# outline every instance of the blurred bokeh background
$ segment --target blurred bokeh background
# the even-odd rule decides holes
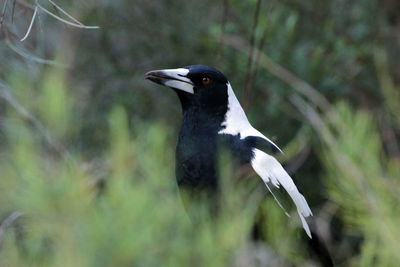
[[[66,1],[0,0],[0,266],[323,266],[320,260],[309,252],[310,242],[302,230],[291,202],[282,195],[282,202],[292,216],[288,218],[266,191],[260,179],[253,175],[248,183],[240,182],[244,194],[229,194],[236,181],[227,165],[220,168],[226,185],[226,208],[219,218],[194,229],[187,218],[181,204],[174,178],[174,152],[181,118],[179,102],[173,91],[144,81],[144,73],[150,70],[200,64],[216,67],[228,77],[252,124],[281,147],[286,153],[280,158],[307,199],[314,214],[310,222],[337,266],[397,266],[400,258],[400,2],[396,0],[282,0],[220,1],[170,0],[152,1],[138,0]],[[253,239],[255,221],[258,240]]]

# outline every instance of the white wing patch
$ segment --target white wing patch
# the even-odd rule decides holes
[[[256,173],[260,176],[269,189],[267,183],[270,182],[276,187],[279,188],[281,184],[288,193],[294,202],[297,208],[297,211],[301,220],[303,228],[304,228],[308,236],[311,238],[311,233],[307,223],[304,217],[312,216],[312,213],[304,197],[298,190],[296,186],[291,178],[278,161],[273,157],[262,151],[257,149],[253,149],[254,157],[251,164]]]
[[[225,116],[225,120],[221,124],[224,128],[217,133],[222,134],[228,134],[235,135],[240,134],[241,139],[251,136],[261,137],[269,142],[281,152],[282,152],[279,147],[257,130],[251,126],[244,111],[235,95],[231,86],[229,82],[227,83],[228,91],[228,110]]]
[[[311,234],[305,218],[312,215],[312,213],[303,195],[299,192],[292,179],[277,160],[273,157],[262,151],[257,149],[253,149],[254,157],[251,164],[256,173],[260,176],[278,204],[283,210],[283,207],[268,186],[268,182],[270,182],[276,187],[283,186],[293,200],[295,204],[303,226],[308,236],[311,238]],[[228,91],[228,110],[222,123],[223,129],[218,133],[221,134],[240,135],[240,139],[250,136],[260,137],[268,141],[280,151],[282,152],[279,147],[257,130],[251,126],[244,111],[234,93],[230,83],[227,83]]]

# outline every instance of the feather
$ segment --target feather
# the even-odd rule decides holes
[[[292,179],[277,160],[270,155],[256,148],[253,148],[254,157],[251,162],[252,167],[263,180],[268,189],[280,207],[286,212],[268,185],[270,181],[274,186],[279,188],[281,184],[291,197],[295,204],[303,226],[308,236],[311,238],[311,234],[305,218],[312,215],[312,213],[303,195],[299,192]],[[229,134],[234,136],[239,134],[241,139],[244,139],[250,136],[263,138],[279,151],[282,152],[279,147],[257,130],[251,126],[244,111],[235,95],[229,82],[227,83],[228,93],[228,110],[221,125],[221,130],[217,133],[222,134]]]
[[[298,190],[296,186],[291,178],[278,161],[273,157],[262,151],[258,149],[253,149],[254,154],[254,158],[252,159],[251,164],[256,173],[260,176],[265,183],[271,182],[274,186],[278,188],[282,185],[294,202],[297,208],[297,211],[299,215],[304,229],[309,237],[311,238],[310,230],[306,221],[304,217],[312,216],[312,213],[304,197]]]

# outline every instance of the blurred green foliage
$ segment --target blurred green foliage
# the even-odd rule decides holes
[[[264,186],[256,175],[245,181],[236,182],[228,160],[223,160],[221,170],[224,187],[223,210],[219,217],[195,226],[189,221],[181,203],[174,177],[174,148],[180,123],[180,107],[173,92],[144,82],[143,75],[148,70],[178,67],[193,64],[204,64],[216,67],[226,74],[239,98],[243,99],[245,86],[251,82],[250,101],[247,113],[254,126],[283,148],[285,155],[281,158],[311,205],[315,228],[338,266],[396,266],[399,260],[400,190],[400,65],[400,6],[397,0],[328,1],[312,0],[262,1],[256,17],[257,1],[169,1],[64,1],[61,6],[85,24],[100,25],[100,30],[84,30],[68,27],[40,11],[27,41],[19,42],[30,22],[34,1],[17,1],[12,14],[12,1],[1,1],[0,7],[5,7],[0,28],[0,266],[140,266],[237,265],[307,266],[319,264],[308,254],[307,242],[294,214],[289,219],[270,197],[264,195]],[[293,76],[311,85],[311,93],[325,99],[329,107],[321,107],[299,89],[299,83],[290,83]],[[256,54],[260,51],[289,74],[277,76]],[[256,220],[265,242],[254,243],[250,237]],[[252,35],[256,51],[250,63],[251,81],[246,76]],[[290,210],[290,202],[283,196],[282,203]],[[199,203],[198,211],[206,216],[205,207]],[[39,1],[50,10],[54,10],[50,3]]]
[[[387,157],[383,153],[376,124],[368,114],[362,111],[355,112],[344,105],[339,105],[340,120],[335,121],[331,124],[337,132],[337,143],[326,148],[324,159],[328,180],[329,196],[340,206],[339,211],[346,223],[345,231],[349,234],[362,234],[365,238],[362,246],[361,255],[353,260],[353,265],[370,266],[395,266],[400,259],[398,252],[400,248],[400,230],[398,226],[400,222],[399,211],[400,197],[399,193],[400,185],[399,161]],[[354,127],[358,130],[353,131]]]
[[[157,266],[161,265],[176,266],[186,266],[194,262],[200,265],[220,266],[232,260],[231,256],[245,241],[250,229],[256,206],[250,201],[244,201],[249,205],[244,207],[240,194],[230,195],[232,191],[227,185],[225,197],[226,208],[217,221],[204,220],[203,224],[194,226],[187,217],[179,198],[173,176],[172,147],[166,144],[165,125],[153,124],[137,127],[133,138],[129,132],[127,117],[123,108],[117,106],[109,115],[110,142],[102,166],[91,166],[77,153],[69,155],[46,153],[41,146],[40,137],[22,121],[18,119],[7,118],[9,143],[9,150],[0,163],[2,178],[0,182],[0,214],[6,214],[17,209],[22,215],[18,221],[20,228],[11,228],[1,235],[0,262],[2,266],[138,266]],[[50,105],[47,111],[53,114],[62,114],[65,110],[64,105]],[[60,75],[54,71],[44,83],[57,88],[56,78]],[[54,129],[67,129],[69,120],[54,120]],[[106,186],[102,189],[96,174],[100,171],[106,172]],[[61,94],[66,93],[65,88],[59,88]],[[200,203],[197,211],[201,212],[203,206]]]

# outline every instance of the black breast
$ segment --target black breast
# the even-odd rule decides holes
[[[239,168],[244,165],[251,163],[254,155],[253,150],[255,148],[262,150],[269,154],[279,153],[279,151],[276,147],[266,140],[260,137],[249,136],[242,139],[240,134],[236,135],[225,134],[219,135],[214,131],[213,134],[209,131],[193,133],[189,134],[182,128],[177,148],[176,159],[176,173],[179,186],[201,191],[202,189],[218,190],[218,164],[219,154],[222,150],[230,152],[232,162],[235,168]]]
[[[179,186],[193,190],[197,190],[201,191],[205,189],[214,191],[218,189],[218,164],[219,154],[222,150],[229,151],[232,157],[232,162],[236,168],[250,163],[253,156],[253,147],[254,140],[250,139],[240,139],[239,135],[234,136],[227,134],[221,135],[220,134],[198,134],[189,136],[181,134],[178,142],[176,154],[176,173]]]
[[[193,190],[198,190],[209,189],[214,190],[218,188],[217,177],[218,141],[216,135],[210,134],[198,134],[189,136],[181,133],[178,143],[176,153],[176,174],[179,187],[187,188]]]

